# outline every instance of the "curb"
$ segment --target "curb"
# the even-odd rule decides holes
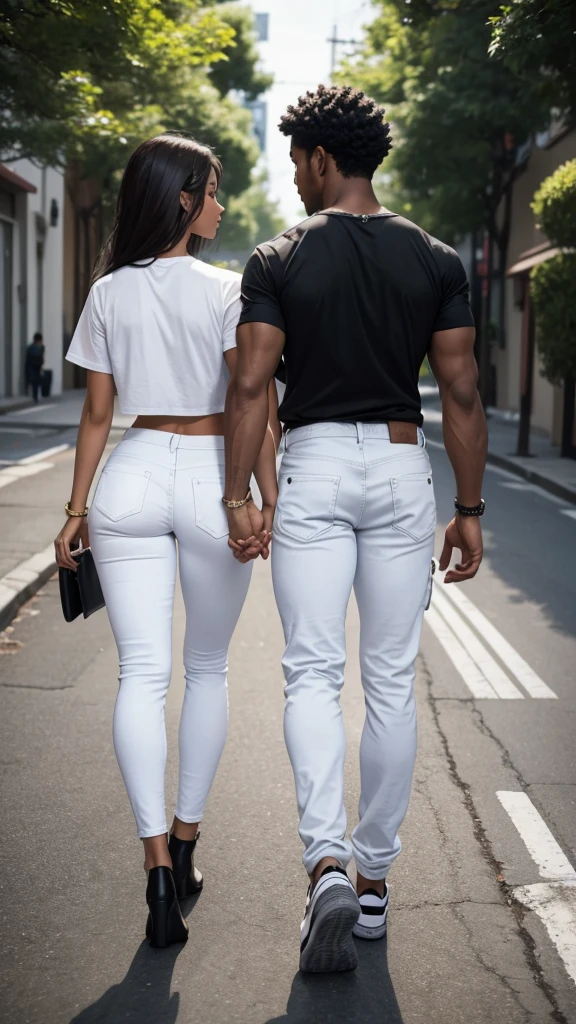
[[[0,630],[4,629],[14,617],[20,607],[42,587],[57,569],[53,544],[50,544],[47,548],[18,565],[5,576],[0,579]]]
[[[557,497],[572,504],[576,504],[576,492],[573,488],[567,487],[514,461],[509,457],[500,455],[489,450],[487,454],[487,462],[500,467],[536,485]]]
[[[12,428],[16,426],[23,428],[46,430],[60,432],[68,430],[73,430],[77,431],[79,427],[79,419],[69,422],[50,422],[38,420],[17,419],[12,419],[8,414],[0,415],[0,431]],[[128,429],[127,425],[119,425],[112,422],[111,431],[116,431],[123,432]]]
[[[22,398],[22,402],[15,402],[7,406],[3,406],[0,402],[0,417],[6,416],[27,409],[34,407],[34,403],[29,399]]]

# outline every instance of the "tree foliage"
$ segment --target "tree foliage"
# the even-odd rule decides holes
[[[576,251],[561,253],[535,267],[531,274],[531,292],[538,331],[538,347],[542,358],[543,374],[551,383],[560,383],[568,376],[576,377]],[[534,197],[532,207],[540,225],[553,244],[576,250],[576,159],[561,166],[543,182]]]
[[[576,159],[567,162],[559,167],[553,174],[544,180],[534,197],[532,208],[536,216],[538,223],[549,239],[556,245],[576,248]]]
[[[548,105],[570,113],[572,121],[576,115],[576,5],[573,0],[513,0],[501,6],[499,14],[491,18],[492,29],[491,54],[500,59],[532,86],[537,83],[543,98]]]
[[[274,237],[286,228],[285,218],[278,212],[278,206],[268,195],[266,174],[262,173],[256,176],[249,188],[241,196],[233,196],[228,200],[224,200],[226,209],[219,235],[219,244],[221,248],[247,252],[253,249],[257,243]]]
[[[377,0],[378,16],[368,28],[368,44],[363,53],[342,68],[339,80],[353,80],[386,106],[392,121],[395,149],[384,167],[384,192],[392,197],[392,205],[448,241],[487,225],[498,242],[500,227],[496,211],[515,177],[515,148],[546,122],[546,112],[535,99],[534,91],[503,63],[489,59],[490,29],[487,18],[494,12],[494,0],[421,0],[408,4],[400,0]]]
[[[258,58],[253,14],[249,8],[239,7],[235,4],[223,4],[219,9],[219,15],[224,22],[234,30],[234,37],[229,44],[223,46],[224,59],[214,64],[211,70],[211,80],[222,95],[226,95],[231,89],[242,90],[248,100],[254,100],[262,93],[269,89],[273,81],[273,76],[256,69]]]
[[[538,332],[538,348],[541,356],[543,376],[552,384],[561,384],[568,375],[576,378],[576,293],[573,285],[576,280],[576,253],[562,253],[535,267],[531,273],[531,292]]]
[[[74,161],[86,176],[98,177],[110,192],[131,148],[150,135],[170,128],[189,132],[215,147],[225,164],[227,188],[236,194],[247,187],[259,152],[251,131],[251,115],[224,93],[233,84],[252,93],[267,83],[256,71],[256,52],[246,18],[231,17],[221,5],[201,5],[201,0],[41,0],[0,0],[0,152],[4,159],[27,155],[43,163],[62,164]],[[241,81],[235,84],[233,72],[213,83],[209,72],[220,64],[237,68]]]

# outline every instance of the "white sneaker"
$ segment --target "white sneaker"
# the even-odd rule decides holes
[[[360,913],[360,905],[355,890],[346,873],[341,867],[326,867],[313,889],[309,888],[305,914],[301,927],[301,946],[300,969],[305,972],[327,972],[353,970],[357,965],[358,959],[353,939],[353,930]]]
[[[360,916],[352,931],[354,935],[363,939],[374,940],[382,938],[386,934],[389,899],[389,888],[386,884],[383,898],[375,889],[366,889],[359,898],[361,910]]]

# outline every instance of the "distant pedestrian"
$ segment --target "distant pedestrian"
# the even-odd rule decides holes
[[[196,259],[205,239],[215,238],[224,208],[216,198],[223,168],[210,149],[186,138],[167,134],[141,144],[130,159],[121,183],[114,229],[66,357],[89,371],[87,396],[78,437],[73,487],[66,511],[69,518],[56,541],[58,564],[75,569],[70,546],[78,538],[91,545],[120,657],[120,683],[114,715],[115,750],[144,847],[149,915],[147,934],[154,947],[185,940],[189,931],[177,901],[201,890],[202,877],[193,863],[199,825],[227,736],[227,649],[245,600],[252,567],[230,557],[224,504],[224,405],[227,383],[236,361],[236,329],[240,311],[241,276]],[[186,685],[179,732],[179,784],[176,812],[168,839],[163,778],[166,762],[165,702],[171,676],[173,599],[178,568],[187,615],[184,654]],[[262,512],[252,507],[252,530],[266,558],[277,491],[275,447],[272,431],[263,432],[255,474],[265,504]],[[137,417],[107,461],[96,489],[86,531],[87,496],[109,437],[116,385],[121,411]],[[270,418],[277,428],[274,387],[270,387]]]
[[[43,342],[43,335],[39,332],[35,332],[32,343],[27,347],[25,361],[25,378],[26,388],[30,387],[32,392],[33,402],[38,403],[42,382],[42,373],[44,365],[45,349]]]
[[[382,109],[360,91],[322,87],[305,95],[281,120],[280,130],[290,138],[296,185],[310,218],[255,250],[244,271],[236,375],[227,395],[227,494],[231,499],[244,497],[266,426],[269,382],[283,357],[287,393],[278,412],[287,429],[280,473],[272,552],[273,583],[285,633],[285,736],[294,772],[305,866],[311,881],[301,935],[301,970],[313,971],[347,970],[357,965],[352,935],[375,940],[385,935],[388,906],[387,873],[402,847],[397,832],[407,810],[416,750],[414,668],[424,611],[431,595],[435,508],[430,462],[425,449],[418,381],[419,369],[427,354],[441,392],[445,445],[456,477],[457,511],[447,529],[439,567],[448,567],[453,547],[462,551],[461,563],[445,577],[447,584],[472,578],[482,561],[481,489],[486,453],[486,423],[476,386],[475,335],[465,272],[455,251],[379,204],[370,180],[392,145]],[[345,740],[339,697],[344,678],[346,609],[354,588],[361,620],[360,661],[367,714],[360,747],[361,793],[358,824],[348,842],[343,795]],[[237,556],[258,555],[245,509],[229,510],[230,542]],[[345,870],[353,854],[357,865],[356,893]]]

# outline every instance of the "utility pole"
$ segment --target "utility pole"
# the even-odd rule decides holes
[[[333,79],[336,66],[337,54],[337,45],[357,45],[358,40],[352,39],[347,40],[338,38],[338,29],[336,23],[333,27],[332,36],[326,40],[331,44],[331,79]]]

